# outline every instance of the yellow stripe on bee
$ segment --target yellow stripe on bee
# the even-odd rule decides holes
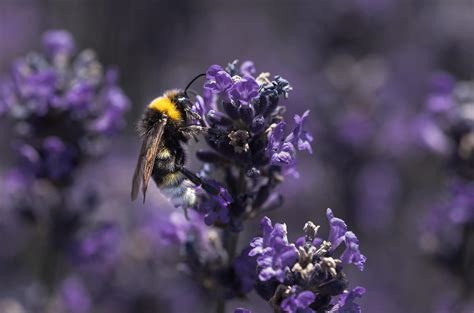
[[[157,158],[160,159],[167,159],[171,157],[171,153],[170,150],[164,147],[160,149],[159,149],[157,153]]]
[[[176,104],[171,101],[168,97],[164,96],[163,96],[153,100],[149,105],[148,107],[151,109],[158,111],[164,114],[170,118],[171,119],[176,121],[180,121],[182,117],[181,116],[181,112],[177,109]]]
[[[161,186],[166,187],[164,186],[169,186],[176,185],[176,183],[182,178],[180,172],[173,172],[175,173],[170,173],[163,176],[162,178],[162,182]]]

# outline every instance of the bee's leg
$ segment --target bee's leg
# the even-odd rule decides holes
[[[188,139],[193,138],[196,140],[194,141],[198,141],[196,137],[198,135],[202,133],[206,133],[207,131],[207,127],[200,126],[196,125],[192,125],[190,126],[184,127],[182,130],[183,135]]]
[[[220,190],[214,186],[210,184],[201,178],[191,171],[184,167],[180,167],[179,169],[182,174],[192,182],[198,186],[200,186],[207,192],[211,194],[216,196],[220,194]]]

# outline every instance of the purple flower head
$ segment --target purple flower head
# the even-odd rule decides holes
[[[312,150],[311,143],[313,140],[313,136],[307,131],[303,129],[305,121],[309,115],[309,110],[307,110],[301,116],[297,115],[294,116],[294,120],[296,125],[294,130],[288,137],[285,141],[292,142],[297,147],[299,151],[307,150],[312,155]]]
[[[75,48],[75,44],[74,40],[72,36],[68,31],[62,30],[51,30],[44,33],[42,38],[43,46],[45,51],[49,56],[54,57],[59,54],[71,55]]]
[[[109,77],[108,83],[109,85],[105,87],[101,97],[102,108],[99,108],[101,113],[98,118],[91,122],[91,130],[103,135],[108,136],[116,134],[125,125],[124,114],[130,107],[130,101],[124,93],[122,89],[112,84],[116,79],[111,80]],[[114,71],[108,71],[108,75],[112,75],[112,72],[115,72],[114,76],[119,75]]]
[[[296,124],[294,131],[284,138],[286,123],[282,121],[277,124],[270,127],[267,137],[268,143],[267,142],[266,152],[270,159],[270,164],[284,167],[286,173],[291,173],[295,171],[296,167],[296,152],[295,145],[299,151],[306,150],[310,153],[312,153],[311,141],[314,139],[311,134],[303,129],[303,124],[309,113],[307,110],[301,117],[299,115],[295,115],[294,119]]]
[[[331,209],[328,208],[326,214],[330,227],[330,232],[328,240],[331,244],[331,250],[333,251],[344,241],[346,232],[347,232],[347,226],[343,220],[338,218],[335,218],[333,213]]]
[[[295,246],[288,243],[286,225],[276,223],[273,227],[271,221],[268,217],[263,217],[261,223],[262,237],[257,237],[253,239],[250,245],[252,249],[249,253],[250,256],[257,256],[257,263],[259,266],[259,279],[262,281],[267,281],[274,278],[283,283],[286,274],[297,259],[297,252]]]
[[[272,165],[287,166],[292,166],[295,162],[295,158],[296,152],[294,148],[293,143],[283,140],[286,123],[282,121],[271,128],[268,134],[268,141],[267,152],[270,157],[270,161]]]
[[[71,87],[68,91],[63,102],[64,106],[63,107],[64,109],[66,105],[74,110],[81,111],[87,111],[95,95],[95,91],[93,86],[86,81],[79,81],[74,84]]]
[[[233,84],[229,91],[230,98],[235,102],[239,102],[241,103],[248,104],[252,99],[256,98],[259,94],[258,89],[259,91],[259,86],[255,79],[250,76],[248,76],[238,80],[237,82]]]
[[[228,91],[232,87],[233,83],[232,77],[219,65],[212,65],[206,73],[207,82],[205,83],[204,88],[209,90],[215,93],[224,93]]]
[[[281,308],[283,312],[290,313],[308,313],[315,312],[308,307],[315,301],[315,296],[313,292],[309,291],[305,291],[299,292],[295,291],[288,297],[283,300],[281,304]]]
[[[347,264],[353,264],[362,270],[366,259],[359,251],[359,242],[353,233],[347,230],[347,226],[342,220],[335,217],[332,211],[328,208],[327,215],[330,225],[329,241],[321,239],[318,235],[319,226],[308,221],[304,227],[305,236],[297,240],[295,244],[288,243],[286,235],[286,228],[284,224],[276,224],[272,226],[271,221],[265,217],[261,220],[262,237],[255,237],[250,244],[251,248],[249,255],[257,257],[258,282],[255,289],[275,307],[279,307],[285,312],[319,312],[328,311],[332,307],[334,302],[347,291],[348,282],[342,268]],[[345,244],[345,249],[340,256],[336,255],[336,248],[343,243]],[[348,305],[353,300],[347,300]]]
[[[241,64],[240,69],[241,74],[245,77],[248,76],[252,76],[256,73],[256,69],[254,64],[252,61],[246,60],[248,61],[245,61]]]
[[[11,73],[0,84],[0,103],[2,114],[13,123],[14,135],[36,150],[39,156],[38,163],[38,171],[26,171],[37,177],[47,178],[56,181],[60,180],[65,187],[73,182],[73,171],[89,158],[97,155],[106,149],[100,149],[106,142],[105,138],[117,132],[124,124],[123,116],[129,105],[129,101],[117,84],[117,73],[113,70],[104,71],[94,52],[87,50],[73,56],[74,42],[70,34],[64,31],[49,31],[44,34],[43,41],[47,55],[32,53],[18,59],[13,65]]]
[[[364,269],[364,265],[366,261],[366,257],[360,253],[359,248],[359,242],[356,236],[353,232],[349,231],[344,235],[344,240],[346,248],[340,258],[343,264],[352,264],[356,265],[358,269],[362,271]]]

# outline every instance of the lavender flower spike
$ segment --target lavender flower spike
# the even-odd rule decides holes
[[[348,231],[345,222],[335,217],[332,211],[328,208],[327,215],[330,225],[329,241],[324,240],[318,236],[319,227],[311,222],[307,222],[304,228],[305,236],[303,241],[299,240],[294,244],[289,243],[287,239],[286,226],[278,223],[272,226],[270,219],[266,217],[261,220],[262,237],[257,237],[250,243],[251,249],[249,255],[257,256],[257,271],[259,275],[257,289],[261,296],[268,300],[276,312],[299,313],[329,312],[337,300],[340,309],[330,312],[353,312],[346,310],[358,306],[352,302],[354,297],[362,295],[364,288],[355,289],[351,292],[347,291],[348,283],[343,267],[348,264],[355,264],[361,271],[367,258],[359,252],[359,243],[354,233]],[[335,254],[335,248],[344,242],[346,250],[339,256]]]

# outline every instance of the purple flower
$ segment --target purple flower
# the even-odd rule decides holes
[[[296,125],[294,130],[288,137],[285,141],[291,141],[295,144],[299,151],[307,150],[312,155],[312,150],[311,143],[313,139],[312,135],[307,131],[303,129],[305,121],[309,115],[309,110],[307,110],[301,116],[297,115],[294,116],[294,120]]]
[[[272,278],[274,278],[283,283],[286,274],[297,259],[297,252],[295,246],[288,243],[286,225],[276,223],[273,227],[271,221],[268,217],[263,217],[261,223],[262,237],[257,237],[253,239],[250,245],[252,249],[249,253],[250,256],[257,256],[257,263],[259,266],[259,279],[262,281],[267,281]]]
[[[310,153],[312,153],[311,142],[313,138],[310,133],[303,129],[305,119],[306,119],[310,111],[306,111],[301,117],[299,115],[295,115],[294,119],[296,124],[295,129],[288,136],[284,137],[286,123],[282,121],[277,124],[270,127],[267,137],[268,143],[266,148],[267,154],[270,158],[271,165],[276,165],[284,167],[288,173],[295,169],[296,153],[295,144],[299,151],[306,150]]]
[[[268,134],[268,140],[267,153],[270,157],[271,163],[273,165],[287,166],[295,164],[295,156],[296,152],[292,143],[283,140],[286,123],[282,121],[271,128]]]
[[[208,81],[205,83],[204,87],[214,93],[224,93],[232,87],[233,83],[232,78],[221,66],[217,65],[212,65],[206,73],[206,77]]]
[[[216,182],[216,181],[210,180],[207,182],[215,188],[219,190],[219,192],[217,195],[209,194],[204,194],[197,209],[201,213],[205,214],[205,221],[207,225],[212,225],[215,223],[225,224],[229,223],[230,219],[230,214],[229,207],[232,201],[232,198],[226,189]]]
[[[233,85],[230,89],[229,92],[230,97],[233,101],[242,103],[246,104],[259,95],[258,90],[259,90],[259,86],[255,79],[249,76],[242,78],[235,83]]]
[[[113,84],[113,81],[109,81],[101,97],[103,105],[100,109],[101,113],[98,118],[92,121],[91,129],[100,134],[108,136],[116,134],[125,125],[124,114],[130,107],[130,101],[127,96],[123,93],[122,89]]]
[[[331,209],[327,208],[326,215],[329,222],[330,228],[330,232],[328,240],[331,244],[331,250],[333,251],[344,241],[346,232],[347,232],[347,226],[343,220],[338,218],[335,218],[333,213]]]
[[[249,76],[253,76],[256,72],[256,69],[254,64],[252,61],[246,60],[248,61],[245,61],[241,64],[240,69],[241,74],[245,77]]]
[[[33,53],[18,59],[14,64],[10,75],[0,85],[0,113],[11,121],[16,136],[37,151],[39,158],[36,162],[38,166],[37,171],[28,171],[31,175],[71,183],[73,170],[80,166],[87,158],[98,155],[105,142],[104,137],[112,135],[124,125],[123,115],[129,106],[129,101],[117,84],[117,74],[115,70],[102,71],[102,67],[91,50],[84,51],[73,58],[74,42],[70,34],[64,31],[49,31],[44,34],[43,39],[44,49],[47,56],[41,54]]]
[[[325,312],[329,310],[336,299],[347,291],[348,282],[343,270],[344,265],[353,264],[362,270],[366,259],[359,251],[359,242],[353,233],[347,230],[347,226],[342,220],[335,217],[332,211],[328,208],[327,215],[330,225],[329,241],[324,240],[318,236],[319,227],[308,221],[304,227],[305,237],[298,239],[295,244],[288,243],[285,224],[277,224],[273,227],[270,220],[266,217],[261,220],[262,237],[255,237],[250,244],[251,248],[249,255],[257,257],[257,270],[259,275],[256,289],[262,297],[269,300],[273,306],[280,307],[285,312]],[[339,258],[336,254],[337,248],[343,241],[346,247]],[[348,306],[351,300],[347,300]]]
[[[284,312],[289,313],[308,313],[315,312],[308,307],[315,301],[315,296],[313,292],[309,291],[303,291],[301,292],[295,292],[290,296],[284,299],[281,304],[281,308]]]
[[[10,107],[10,113],[21,118],[25,117],[29,114],[35,114],[43,117],[47,112],[50,104],[50,99],[53,98],[56,90],[58,79],[58,74],[53,70],[46,67],[40,68],[35,71],[30,70],[30,65],[26,64],[25,60],[19,60],[14,65],[12,69],[12,73],[14,84],[9,86],[13,90],[17,89],[15,100]],[[8,81],[4,83],[8,84]]]
[[[251,311],[243,308],[238,308],[234,310],[234,313],[252,313]]]
[[[86,81],[79,81],[72,85],[66,94],[63,103],[69,107],[74,110],[81,111],[88,110],[95,95],[95,91],[93,86]]]
[[[59,54],[63,54],[68,55],[72,54],[75,48],[75,44],[74,40],[72,36],[68,31],[62,30],[51,30],[44,33],[42,38],[43,46],[45,51],[49,56],[53,57]]]
[[[353,232],[349,231],[345,233],[344,240],[346,248],[340,258],[343,264],[355,264],[360,271],[364,270],[364,265],[366,261],[366,257],[360,253],[359,248],[359,242],[356,236]]]
[[[330,312],[333,313],[361,313],[362,311],[360,305],[354,302],[357,298],[361,298],[366,291],[366,289],[359,286],[354,288],[350,291],[346,291],[345,293],[341,295],[337,303]]]

